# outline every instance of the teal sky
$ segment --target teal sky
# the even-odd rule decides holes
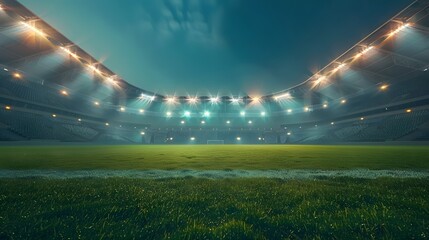
[[[265,94],[287,88],[305,80],[314,72],[328,63],[412,2],[407,0],[265,0],[117,0],[20,0],[23,4],[81,47],[130,83],[147,90],[165,94],[192,95],[196,94],[203,95],[219,93],[223,95],[254,94]]]

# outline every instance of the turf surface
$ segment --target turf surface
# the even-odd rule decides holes
[[[41,146],[0,147],[0,169],[60,169],[67,170],[90,169],[130,169],[134,170],[155,169],[212,169],[216,170],[229,169],[275,169],[353,169],[357,168],[378,169],[429,169],[429,147],[425,146],[416,147],[412,146],[304,146],[298,145],[294,146],[286,145],[220,145],[210,146],[204,145],[192,146],[188,145],[172,146],[134,146],[55,146],[51,147]]]
[[[270,179],[235,180],[170,179],[166,180],[96,179],[52,180],[32,179],[20,179],[16,180],[0,180],[0,239],[129,239],[133,238],[146,239],[289,239],[424,239],[429,237],[429,179],[411,180],[384,179],[372,180],[344,179],[330,179],[315,181],[283,181]]]

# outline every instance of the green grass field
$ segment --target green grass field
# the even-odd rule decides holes
[[[10,179],[0,178],[0,239],[133,239],[364,239],[429,239],[429,178],[411,179],[385,178],[374,179],[326,178],[314,180],[242,179],[238,178],[214,180],[194,178],[161,179],[157,180],[121,178],[86,178],[65,180],[36,178]],[[57,169],[69,171],[87,169],[107,169],[112,170],[145,169],[247,169],[251,170],[284,169],[352,169],[356,168],[379,169],[405,169],[429,171],[429,147],[381,146],[241,146],[90,146],[0,147],[0,170]]]
[[[210,146],[205,145],[141,146],[87,146],[43,147],[39,146],[31,147],[0,147],[0,169],[63,169],[67,170],[88,169],[211,169],[219,170],[224,169],[351,169],[356,168],[379,169],[429,169],[429,147],[425,146],[414,147],[406,146],[306,146],[298,145],[294,146],[278,145],[232,145]]]

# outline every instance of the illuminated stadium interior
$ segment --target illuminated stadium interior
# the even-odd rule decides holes
[[[0,239],[306,239],[427,239],[429,235],[429,0],[408,1],[407,6],[394,1],[306,1],[304,5],[278,0],[197,1],[191,0],[141,1],[135,0],[121,1],[85,0],[31,3],[26,0],[0,0]],[[287,74],[289,70],[305,63],[298,61],[279,73],[284,79],[269,79],[255,73],[257,66],[249,64],[243,84],[253,85],[251,78],[259,78],[256,91],[243,88],[240,92],[225,94],[223,88],[232,88],[240,80],[237,76],[208,83],[207,76],[219,76],[197,64],[190,71],[201,77],[200,85],[216,84],[220,87],[203,94],[192,87],[185,95],[170,90],[184,84],[182,76],[169,80],[171,89],[161,83],[169,74],[148,80],[145,71],[169,71],[168,65],[177,60],[161,64],[157,61],[136,71],[140,81],[120,76],[127,71],[97,56],[97,49],[68,39],[64,23],[58,24],[40,11],[50,7],[80,5],[89,7],[80,14],[64,7],[62,13],[69,12],[78,23],[86,22],[84,11],[91,17],[108,16],[120,29],[135,19],[122,16],[135,7],[139,20],[147,20],[141,5],[156,12],[166,11],[170,18],[178,8],[184,20],[191,5],[219,3],[219,18],[243,40],[249,36],[235,20],[241,20],[257,35],[270,25],[275,36],[284,28],[293,35],[298,28],[307,40],[298,46],[288,46],[293,60],[295,53],[327,47],[326,39],[337,38],[337,42],[328,44],[336,56],[301,80]],[[338,10],[353,9],[355,5],[378,6],[373,9],[358,8],[362,17],[370,12],[383,17],[384,23],[374,29],[366,23],[374,18],[360,19],[352,12],[337,14],[361,20],[346,30],[364,29],[365,35],[354,34],[361,40],[348,47],[348,40],[357,40],[350,36],[342,36],[344,29],[334,34],[335,26],[325,35],[333,35],[322,41],[310,30],[335,21]],[[99,46],[106,54],[135,48],[130,39],[136,36],[121,32],[124,45],[109,46],[113,41],[104,42]],[[113,54],[108,57],[121,60],[124,65],[146,65],[139,53],[134,54],[139,58],[122,59]],[[283,40],[279,33],[279,39],[271,39],[270,33],[260,38],[275,50]],[[205,50],[194,46],[186,61],[206,61],[197,52]],[[273,65],[286,66],[267,49],[261,46]],[[239,66],[225,61],[212,69],[218,71]],[[81,28],[100,33],[100,39],[107,38],[102,29],[87,25]],[[172,50],[158,41],[153,51]],[[297,13],[285,18],[278,17],[288,8]],[[326,58],[328,51],[315,51],[316,59]],[[301,20],[284,23],[298,15],[308,19],[305,25]],[[306,4],[319,8],[324,14],[312,12]],[[91,7],[100,5],[109,5],[95,13]],[[258,27],[246,17],[262,22]],[[227,13],[226,8],[231,7],[241,10]],[[117,15],[105,10],[119,8]],[[188,53],[187,47],[173,54]],[[256,53],[259,62],[268,62]],[[346,44],[336,47],[342,39]],[[390,18],[391,9],[397,14]]]
[[[426,1],[418,1],[388,21],[314,75],[300,84],[278,92],[260,96],[199,96],[195,95],[185,96],[161,95],[130,85],[60,33],[17,2],[12,1],[2,4],[1,25],[2,41],[0,45],[1,51],[2,84],[1,101],[3,105],[4,126],[1,137],[8,140],[37,139],[54,139],[62,141],[89,141],[104,138],[132,143],[193,142],[204,143],[208,140],[224,140],[233,144],[242,134],[242,140],[251,143],[309,143],[351,141],[384,141],[387,133],[402,124],[403,128],[389,140],[427,140],[427,126],[420,136],[408,136],[428,120],[428,95],[429,85],[425,83],[428,77],[429,58],[428,37],[429,18],[423,14]],[[25,116],[34,125],[25,127],[29,123],[15,121],[16,114]],[[386,122],[392,123],[379,133],[375,133],[371,130]],[[39,134],[39,129],[48,126],[53,129],[48,133]],[[407,123],[417,115],[419,120]]]
[[[1,76],[3,80],[1,88],[2,118],[2,140],[40,139],[66,141],[108,141],[130,143],[205,143],[209,140],[222,140],[226,143],[322,143],[349,141],[428,140],[428,122],[429,87],[427,83],[429,62],[428,35],[429,17],[424,14],[427,1],[418,1],[406,8],[308,79],[299,84],[280,91],[260,96],[220,96],[215,94],[207,96],[190,95],[186,96],[162,95],[133,86],[110,70],[22,5],[14,1],[7,1],[2,4],[1,16]],[[413,134],[417,129],[421,129],[418,134]],[[25,120],[16,122],[16,118]],[[390,136],[390,131],[397,132]]]

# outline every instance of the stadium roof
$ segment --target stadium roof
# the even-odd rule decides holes
[[[292,98],[298,99],[308,97],[332,101],[355,96],[360,94],[370,87],[378,87],[386,83],[396,82],[418,77],[429,68],[429,49],[428,45],[429,25],[429,0],[418,0],[413,3],[322,69],[314,75],[300,84],[265,96],[255,97],[242,97],[242,100],[249,102],[256,98],[266,101],[279,101],[283,99]],[[1,4],[0,17],[0,63],[5,68],[12,68],[39,77],[45,81],[52,81],[62,85],[83,72],[90,78],[97,79],[101,84],[112,85],[128,98],[132,99],[144,96],[150,98],[155,96],[156,100],[171,100],[171,96],[158,95],[148,90],[138,88],[123,80],[108,68],[29,10],[15,0],[2,0]],[[189,100],[189,96],[180,96],[173,99],[182,102]],[[214,98],[208,96],[199,96],[199,101],[209,101]],[[225,96],[218,99],[225,101],[232,101],[237,97]]]

